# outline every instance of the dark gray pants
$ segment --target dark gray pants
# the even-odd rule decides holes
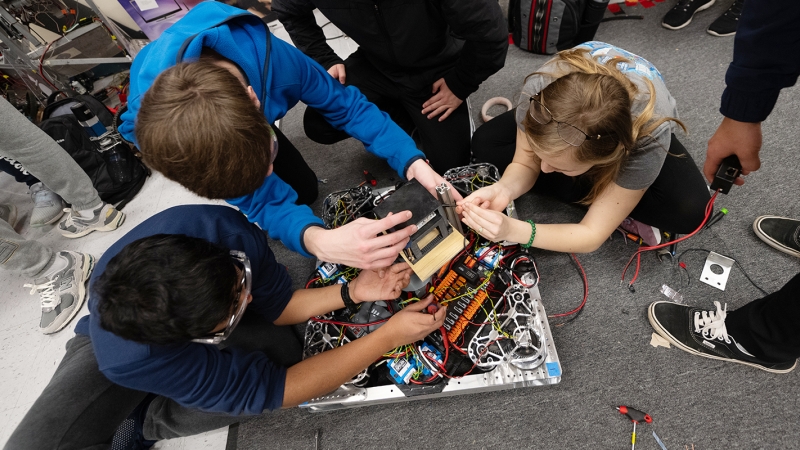
[[[110,382],[100,371],[88,336],[78,334],[67,343],[65,355],[50,382],[25,416],[4,447],[8,450],[41,449],[109,449],[117,428],[145,397],[147,393],[122,387]],[[219,413],[210,413],[184,407],[166,397],[157,396],[150,405],[143,425],[145,439],[159,440],[192,435],[220,428],[249,419],[254,416],[235,416]],[[246,314],[232,335],[224,344],[253,351],[262,351],[278,364],[289,366],[301,360],[302,344],[291,328],[274,326],[256,314]]]

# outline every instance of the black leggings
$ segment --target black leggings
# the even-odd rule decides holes
[[[469,164],[470,156],[470,133],[472,124],[466,99],[445,121],[439,122],[439,116],[429,119],[421,113],[423,103],[433,95],[430,86],[411,92],[392,81],[375,68],[359,50],[344,60],[346,71],[346,85],[357,87],[368,100],[376,105],[410,135],[413,129],[418,130],[421,147],[433,169],[441,174],[448,169]],[[304,127],[307,136],[316,142],[329,145],[350,137],[348,134],[331,126],[320,113],[311,108],[307,108],[304,117]]]
[[[704,178],[688,152],[673,134],[668,154],[658,176],[630,215],[633,219],[671,233],[687,234],[695,230],[704,219],[706,206],[710,197]],[[516,131],[515,110],[512,109],[479,127],[473,135],[472,148],[476,161],[492,163],[502,172],[512,161],[516,147]],[[588,194],[592,186],[588,176],[571,177],[555,172],[540,174],[532,190],[551,196],[568,203],[577,203]]]
[[[302,204],[309,205],[314,202],[318,195],[318,186],[317,177],[313,170],[310,168],[299,151],[273,123],[272,127],[275,132],[278,139],[278,154],[273,164],[273,171],[285,182],[294,189],[298,196],[297,204]]]

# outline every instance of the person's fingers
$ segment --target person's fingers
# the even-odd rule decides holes
[[[405,262],[401,262],[395,264],[388,268],[388,270],[393,276],[402,277],[410,276],[411,271],[411,267]]]
[[[427,119],[432,119],[441,114],[448,108],[446,105],[442,105],[438,107],[433,111],[433,112],[427,115]]]
[[[369,267],[375,269],[384,268],[390,265],[394,262],[398,255],[408,243],[408,237],[406,239],[392,246],[376,250],[370,253],[370,257]]]
[[[439,119],[440,122],[445,120],[448,116],[449,117],[454,110],[454,108],[450,107],[445,111],[445,113],[440,116]]]
[[[426,102],[427,106],[423,105],[424,107],[421,113],[426,114],[444,105],[440,94],[437,94],[432,97]]]
[[[364,219],[363,222],[359,218],[357,221],[367,224],[363,229],[364,233],[369,236],[375,236],[385,231],[411,219],[412,215],[410,211],[403,211],[396,214],[389,214],[384,219],[376,220]]]
[[[403,247],[400,247],[400,251],[404,247],[411,235],[413,235],[416,230],[416,225],[410,225],[404,229],[372,238],[369,242],[370,251],[376,251],[388,247],[396,246],[399,243],[403,242]]]
[[[345,84],[346,80],[346,73],[345,66],[343,65],[340,67],[339,80],[341,84]]]
[[[429,296],[417,302],[410,304],[403,309],[411,312],[418,312],[423,310],[433,301],[433,296],[429,294]]]
[[[446,317],[447,313],[447,305],[443,305],[439,307],[439,309],[433,314],[435,321],[436,325],[435,328],[438,328],[442,326]]]

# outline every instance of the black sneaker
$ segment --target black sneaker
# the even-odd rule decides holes
[[[744,0],[734,0],[734,1],[730,8],[713,22],[709,26],[707,30],[708,33],[715,36],[730,36],[735,34],[738,26],[742,11]]]
[[[734,362],[751,366],[773,373],[787,373],[793,370],[797,364],[797,360],[782,362],[769,362],[761,360],[748,352],[731,336],[727,332],[725,325],[726,310],[721,307],[719,302],[715,301],[716,311],[706,310],[665,301],[659,301],[651,304],[648,309],[648,318],[656,332],[678,348],[692,354],[712,359]]]
[[[111,450],[145,450],[150,449],[155,445],[156,441],[146,440],[143,435],[143,426],[147,411],[152,401],[156,398],[156,394],[148,394],[145,398],[128,416],[117,429],[112,441]]]
[[[677,4],[666,14],[662,20],[662,26],[669,29],[675,30],[680,29],[686,26],[691,22],[694,15],[698,12],[707,9],[715,3],[715,0],[679,0]]]
[[[800,220],[768,215],[757,217],[753,224],[753,229],[755,233],[759,238],[772,247],[785,253],[798,257],[800,257]]]

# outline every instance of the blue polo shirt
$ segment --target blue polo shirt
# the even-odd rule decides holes
[[[100,371],[114,383],[129,388],[165,396],[184,406],[211,412],[221,412],[231,414],[259,414],[264,411],[280,408],[282,404],[286,370],[270,361],[264,353],[231,348],[220,349],[216,346],[189,342],[163,346],[142,344],[124,339],[101,328],[97,309],[98,298],[91,296],[88,302],[90,314],[79,321],[75,329],[76,333],[88,335],[92,343]],[[184,205],[171,208],[155,215],[133,229],[109,248],[97,263],[90,281],[90,292],[95,281],[103,272],[108,262],[126,245],[136,240],[158,234],[181,234],[204,239],[230,249],[243,251],[251,261],[253,277],[252,292],[253,299],[247,311],[256,312],[273,321],[279,317],[292,295],[291,280],[284,266],[277,263],[263,231],[249,222],[243,214],[227,206],[207,205]]]

